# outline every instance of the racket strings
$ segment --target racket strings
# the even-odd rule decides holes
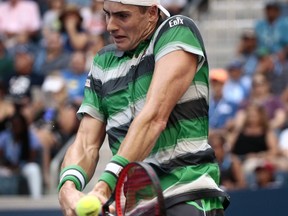
[[[157,193],[154,188],[151,179],[144,169],[140,167],[134,167],[128,171],[125,182],[122,187],[123,195],[121,195],[121,209],[123,209],[125,213],[123,214],[126,216],[131,215],[135,216],[148,215],[159,215],[159,209],[157,205],[158,204],[157,199]]]

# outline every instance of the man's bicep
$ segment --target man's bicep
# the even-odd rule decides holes
[[[105,123],[98,119],[94,118],[87,114],[84,114],[83,118],[81,121],[78,131],[76,139],[80,139],[79,141],[84,145],[87,147],[91,145],[92,146],[95,148],[100,148],[102,144],[105,137]]]

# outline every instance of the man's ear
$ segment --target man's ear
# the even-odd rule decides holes
[[[157,22],[159,18],[160,15],[158,7],[155,5],[150,7],[149,7],[148,11],[149,15],[149,21],[152,22]]]

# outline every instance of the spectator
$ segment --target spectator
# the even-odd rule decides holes
[[[213,148],[215,152],[216,158],[219,164],[221,174],[220,177],[220,185],[226,189],[227,190],[233,190],[242,189],[246,187],[246,182],[244,173],[242,169],[242,165],[240,160],[234,155],[230,153],[227,149],[225,145],[226,141],[224,137],[221,133],[214,133],[211,135],[209,135],[209,143]]]
[[[0,34],[4,34],[6,38],[5,44],[9,47],[14,47],[16,38],[18,35],[26,34],[29,39],[37,37],[40,29],[40,25],[41,21],[40,13],[38,5],[34,1],[20,0],[9,0],[4,2],[0,2]]]
[[[272,0],[274,1],[268,1],[265,6],[264,12],[265,14],[265,18],[256,22],[255,30],[257,37],[258,44],[258,48],[262,48],[267,49],[269,53],[273,54],[277,54],[280,58],[280,59],[285,58],[285,50],[288,44],[288,37],[286,31],[288,24],[286,19],[281,16],[281,10],[279,2]]]
[[[35,61],[34,68],[36,73],[45,76],[54,71],[59,70],[66,68],[70,61],[71,53],[68,53],[70,52],[64,50],[64,42],[62,38],[60,33],[56,31],[52,31],[42,40],[44,41],[43,45],[37,55]]]
[[[269,122],[269,127],[277,132],[281,130],[285,123],[286,118],[286,114],[284,106],[282,102],[278,96],[271,94],[270,87],[270,83],[266,76],[262,74],[256,73],[252,79],[252,84],[251,93],[248,98],[244,100],[236,114],[235,121],[233,121],[237,124],[243,124],[243,120],[245,119],[245,108],[250,104],[256,103],[264,107],[268,116]]]
[[[49,2],[52,0],[31,0],[34,1],[36,3],[37,3],[38,6],[40,10],[41,17],[43,17],[43,14],[47,11],[49,7]]]
[[[91,5],[88,7],[83,7],[80,11],[81,15],[83,18],[83,28],[91,35],[102,35],[106,30],[106,26],[105,15],[103,9],[103,0],[91,0]]]
[[[210,134],[215,132],[218,131],[224,131],[229,127],[230,121],[234,116],[237,110],[237,105],[234,103],[229,101],[225,98],[223,96],[223,87],[228,78],[228,74],[226,70],[222,69],[214,69],[210,71],[210,82],[212,89],[209,101],[210,106],[209,107],[209,128]]]
[[[242,125],[233,129],[229,135],[227,141],[229,147],[230,145],[231,152],[236,155],[241,159],[243,163],[243,167],[246,174],[251,174],[255,167],[256,163],[263,159],[268,160],[274,161],[277,157],[279,153],[278,142],[277,136],[274,130],[269,127],[269,122],[265,108],[265,107],[255,103],[250,103],[245,110],[245,119]]]
[[[14,114],[15,110],[14,104],[11,101],[7,100],[6,95],[6,89],[2,81],[0,81],[0,111],[1,109],[0,116],[0,132],[1,132],[6,129],[7,125],[6,127],[9,118]]]
[[[10,121],[11,126],[6,130],[0,134],[0,166],[2,166],[2,170],[6,170],[6,176],[12,178],[16,175],[20,175],[24,176],[27,181],[28,185],[29,193],[33,198],[39,198],[42,194],[42,175],[38,160],[39,152],[41,149],[41,145],[39,141],[31,129],[30,129],[24,116],[19,113],[15,113],[12,117]],[[23,187],[23,185],[13,185],[13,187]]]
[[[78,108],[78,105],[68,100],[67,89],[66,90],[65,80],[58,74],[51,74],[46,77],[41,89],[45,92],[46,104],[46,108],[43,113],[43,116],[38,120],[36,124],[37,128],[37,133],[40,139],[43,144],[44,158],[44,165],[43,163],[44,175],[45,187],[48,188],[49,187],[50,173],[50,164],[51,160],[74,134],[75,134],[78,127],[79,121],[76,116],[76,112]]]
[[[32,53],[25,47],[21,46],[17,48],[15,57],[14,62],[14,71],[13,75],[9,78],[8,83],[8,88],[10,96],[12,97],[15,102],[19,104],[20,103],[24,102],[32,96],[33,89],[39,87],[37,88],[41,87],[43,80],[43,76],[37,75],[33,70],[34,58],[33,53]]]
[[[3,37],[1,35],[0,37],[0,81],[6,81],[10,74],[8,73],[12,72],[13,68],[13,60],[7,51],[5,46]]]
[[[59,70],[54,72],[46,76],[43,84],[42,85],[41,90],[44,92],[46,100],[45,99],[46,104],[45,108],[50,108],[57,109],[61,106],[65,104],[68,100],[67,85],[66,87],[65,79],[59,74]]]
[[[65,0],[51,0],[47,2],[49,3],[49,8],[48,10],[44,12],[43,16],[42,29],[42,34],[44,37],[44,38],[48,36],[51,31],[59,31],[60,29],[60,24],[59,17],[65,7]]]
[[[257,39],[254,30],[248,29],[247,29],[242,32],[241,36],[240,41],[237,48],[236,59],[242,59],[243,63],[243,75],[246,75],[252,77],[256,70],[258,63],[258,56],[256,55],[257,47]]]
[[[251,188],[257,189],[270,188],[270,189],[274,188],[278,188],[282,186],[282,184],[284,183],[277,179],[276,171],[276,167],[271,163],[266,161],[263,161],[256,167],[254,171],[255,177],[255,184],[251,186],[253,187]]]
[[[260,49],[258,50],[257,51],[258,59],[258,64],[256,69],[256,73],[261,73],[265,75],[269,81],[270,83],[270,89],[272,94],[279,96],[282,94],[287,84],[288,80],[288,75],[287,71],[288,69],[288,65],[286,59],[284,60],[279,59],[277,55],[271,55],[268,51],[267,49]]]
[[[83,19],[80,13],[79,8],[73,5],[67,5],[66,7],[59,17],[61,25],[61,31],[64,41],[64,47],[67,51],[71,52],[77,50],[83,50],[86,48],[88,40],[88,35],[83,28]]]
[[[72,54],[71,61],[69,64],[69,68],[60,71],[60,74],[64,79],[66,83],[68,94],[69,100],[79,104],[81,103],[84,95],[84,92],[85,84],[88,74],[85,67],[86,65],[86,60],[85,55],[83,52],[77,51]]]
[[[284,128],[288,128],[288,82],[286,86],[286,87],[280,96],[281,101],[284,105],[284,107],[286,114],[286,121],[284,127]]]
[[[284,129],[286,130],[283,130],[279,136],[279,143],[281,150],[281,151],[288,159],[288,129]]]
[[[243,75],[243,64],[242,60],[236,60],[228,64],[227,69],[229,76],[227,77],[229,77],[223,88],[223,97],[227,100],[232,102],[238,105],[249,95],[251,83],[251,78],[248,76]]]

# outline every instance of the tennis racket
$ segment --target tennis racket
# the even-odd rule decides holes
[[[102,216],[109,216],[113,215],[109,211],[109,207],[115,200],[116,212],[117,216],[145,216],[149,215],[158,216],[166,216],[164,199],[158,177],[151,166],[143,162],[133,162],[125,166],[119,175],[119,177],[113,194],[107,202],[103,205],[102,210]]]

